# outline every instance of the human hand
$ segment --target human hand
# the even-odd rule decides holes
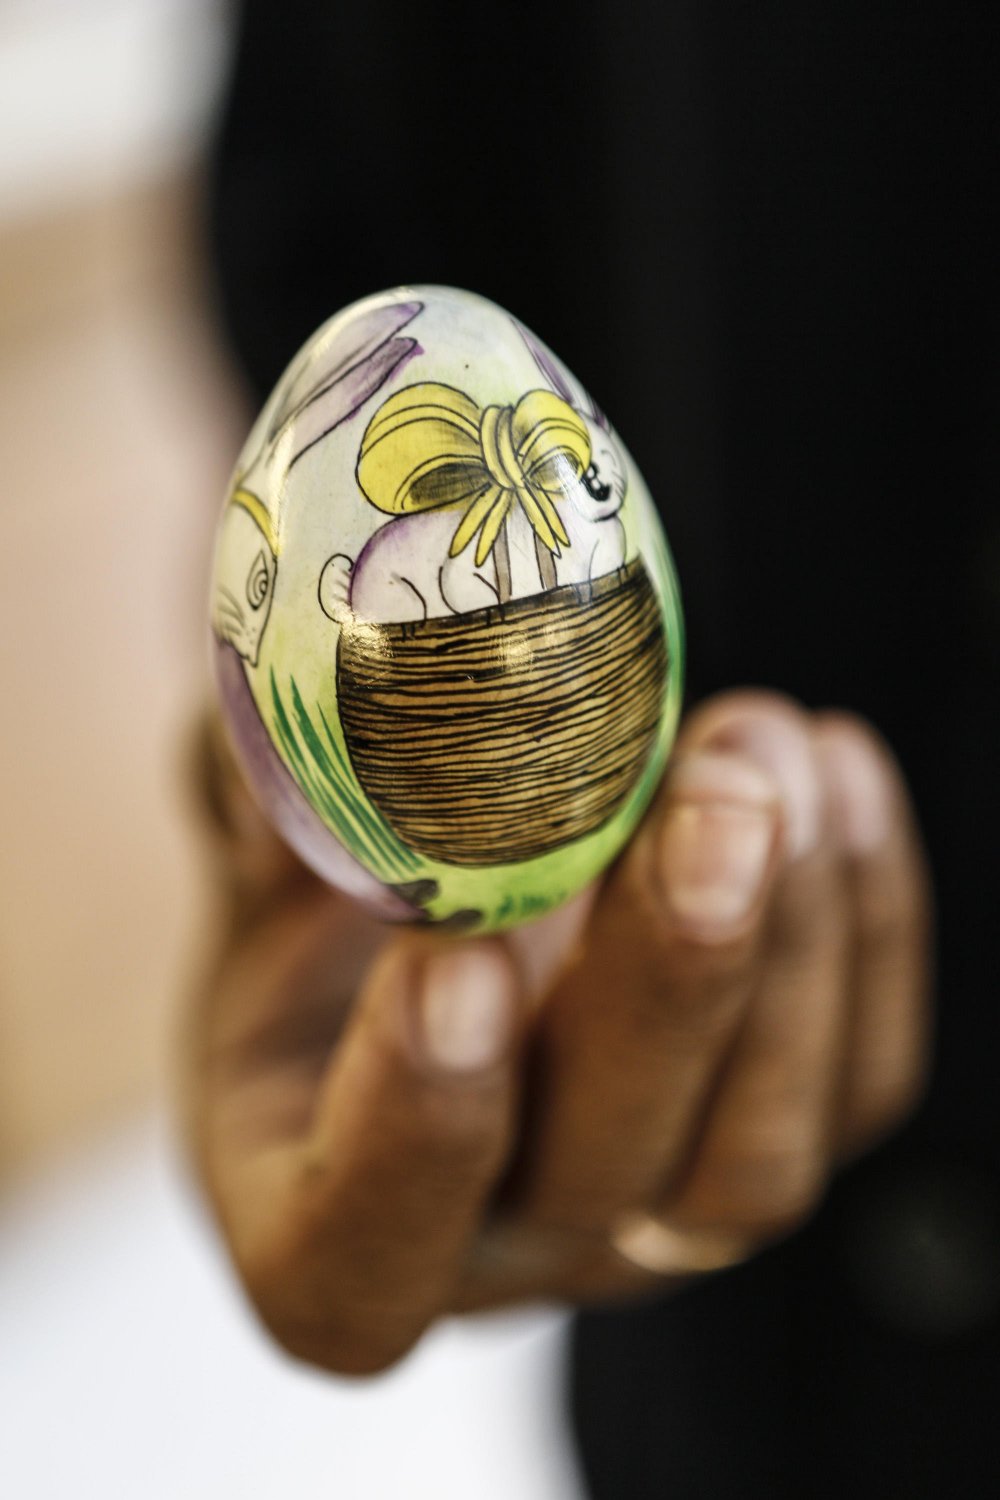
[[[818,1204],[833,1169],[896,1125],[918,1097],[926,1064],[929,905],[925,867],[905,789],[891,755],[866,724],[841,714],[811,715],[773,694],[742,692],[712,700],[687,718],[666,781],[630,847],[601,883],[543,921],[501,937],[473,939],[379,926],[304,870],[267,829],[235,778],[216,797],[235,894],[233,922],[201,993],[186,1045],[187,1100],[193,1148],[237,1269],[262,1319],[289,1352],[330,1370],[358,1374],[387,1368],[442,1314],[530,1299],[604,1301],[738,1261],[800,1224]]]

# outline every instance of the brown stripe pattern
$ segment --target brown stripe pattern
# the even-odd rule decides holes
[[[615,813],[640,778],[656,738],[667,681],[667,647],[660,605],[640,559],[586,587],[568,586],[494,608],[411,624],[343,629],[338,649],[338,695],[341,721],[354,770],[366,794],[403,841],[419,853],[453,865],[486,866],[530,859],[594,831]]]

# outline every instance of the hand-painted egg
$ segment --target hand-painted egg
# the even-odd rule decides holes
[[[513,317],[479,296],[447,288],[418,286],[371,297],[334,316],[305,344],[264,408],[240,456],[218,530],[211,616],[220,694],[234,746],[257,798],[291,845],[319,874],[386,918],[431,920],[485,932],[532,919],[562,902],[601,872],[631,835],[661,775],[679,715],[684,644],[679,597],[668,548],[642,477],[599,407],[552,353]]]

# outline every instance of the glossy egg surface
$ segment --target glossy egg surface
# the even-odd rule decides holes
[[[599,407],[553,354],[512,316],[479,296],[443,287],[415,287],[373,296],[334,316],[309,340],[282,378],[244,445],[219,523],[211,606],[217,680],[227,726],[253,792],[286,839],[319,874],[387,919],[436,921],[467,930],[492,931],[537,917],[577,892],[616,856],[636,826],[661,774],[679,718],[684,634],[677,585],[665,537],[641,476]]]

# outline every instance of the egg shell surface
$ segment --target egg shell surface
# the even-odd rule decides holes
[[[542,341],[494,303],[455,288],[403,287],[360,301],[330,319],[305,345],[278,383],[239,456],[219,524],[213,573],[211,617],[216,674],[225,721],[252,792],[288,842],[317,873],[386,919],[438,922],[459,930],[487,932],[529,921],[558,906],[601,873],[631,836],[660,779],[680,713],[684,644],[678,584],[666,539],[642,477],[599,407]]]

